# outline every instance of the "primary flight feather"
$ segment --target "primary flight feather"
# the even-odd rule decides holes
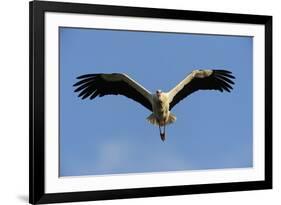
[[[170,112],[173,107],[186,97],[196,91],[201,90],[217,90],[221,92],[225,91],[230,92],[234,83],[232,79],[235,79],[231,72],[226,70],[194,70],[188,75],[181,82],[168,92],[163,92],[159,89],[153,94],[127,75],[122,73],[102,74],[104,73],[96,74],[88,74],[77,77],[79,81],[73,85],[76,87],[75,92],[79,92],[78,96],[84,99],[88,98],[93,99],[98,96],[101,97],[107,95],[123,95],[139,103],[152,112],[152,114],[147,117],[148,121],[153,124],[159,126],[160,136],[163,141],[165,140],[165,128],[167,124],[173,123],[176,119],[175,115]],[[161,127],[164,127],[164,132],[161,131]]]

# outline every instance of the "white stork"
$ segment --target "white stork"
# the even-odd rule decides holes
[[[80,80],[72,86],[77,86],[74,92],[80,92],[78,96],[85,100],[88,96],[91,100],[98,96],[101,97],[107,95],[123,95],[134,100],[142,105],[153,113],[146,118],[152,124],[159,126],[160,136],[163,142],[165,139],[165,128],[167,124],[173,123],[176,119],[175,115],[170,112],[173,107],[187,96],[198,90],[217,90],[221,92],[225,91],[230,92],[234,83],[231,79],[235,79],[231,72],[226,70],[194,70],[188,75],[181,82],[168,92],[163,92],[159,89],[153,94],[127,75],[122,73],[102,74],[104,73],[96,74],[88,74],[77,77]]]

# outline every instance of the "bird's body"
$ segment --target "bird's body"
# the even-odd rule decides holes
[[[171,119],[171,113],[169,107],[169,97],[167,93],[162,92],[159,97],[156,94],[152,96],[152,105],[153,113],[147,118],[151,124],[163,126],[165,124],[169,124],[175,121],[175,118]]]
[[[166,125],[173,123],[176,119],[175,115],[171,113],[171,109],[178,103],[185,98],[185,97],[198,90],[213,90],[226,91],[230,92],[232,88],[230,84],[235,84],[230,78],[234,78],[230,71],[222,70],[194,70],[188,75],[181,82],[168,92],[163,92],[158,89],[154,95],[142,86],[125,74],[114,73],[112,74],[91,74],[83,75],[78,77],[78,79],[82,79],[73,85],[78,87],[74,92],[80,92],[79,97],[93,99],[97,96],[111,95],[116,95],[121,94],[138,102],[152,112],[147,118],[150,123],[159,126],[160,136],[163,141],[165,140],[165,129]],[[160,130],[163,126],[164,131]]]
[[[159,126],[160,136],[163,141],[165,140],[165,126],[172,123],[176,120],[176,118],[170,111],[169,104],[170,106],[169,100],[169,96],[167,93],[161,92],[159,95],[159,96],[156,94],[152,95],[152,107],[153,113],[147,117],[147,119],[151,124]],[[161,126],[164,126],[164,132],[161,131]]]
[[[160,97],[156,96],[158,95],[153,95],[153,101],[152,106],[153,110],[153,114],[159,123],[156,124],[164,125],[168,120],[170,111],[169,110],[169,99],[166,93],[161,93]]]

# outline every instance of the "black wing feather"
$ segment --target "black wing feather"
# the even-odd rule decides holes
[[[103,74],[99,73],[101,74],[88,74],[77,77],[80,80],[72,86],[77,87],[74,91],[75,92],[79,92],[78,98],[79,96],[80,98],[85,99],[89,97],[91,100],[97,97],[97,96],[101,97],[107,95],[123,95],[138,102],[151,111],[152,111],[152,106],[149,100],[140,93],[133,87],[131,86],[126,82],[121,80],[117,81],[110,81],[106,80],[101,76],[107,74]]]
[[[232,72],[225,70],[213,70],[213,72],[209,77],[203,78],[194,78],[191,82],[184,86],[184,88],[177,93],[170,104],[170,110],[178,103],[186,97],[196,91],[201,90],[217,90],[221,92],[225,91],[229,92],[233,89],[232,85],[234,85],[234,82],[230,79],[235,79],[235,78],[232,74]]]

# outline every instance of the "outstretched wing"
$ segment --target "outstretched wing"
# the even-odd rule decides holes
[[[232,74],[232,72],[225,70],[194,70],[182,81],[168,93],[170,101],[170,110],[178,103],[186,97],[196,91],[201,90],[217,90],[221,92],[225,91],[229,92],[233,89],[231,85],[231,84],[234,85],[234,82],[230,79],[235,79],[235,78]]]
[[[88,98],[93,99],[98,96],[101,97],[107,95],[122,95],[132,99],[141,104],[148,109],[152,111],[151,97],[151,93],[142,86],[125,74],[117,73],[108,74],[104,74],[100,73],[101,74],[88,74],[77,77],[80,80],[72,86],[78,87],[74,90],[80,94],[77,96],[83,99]]]

